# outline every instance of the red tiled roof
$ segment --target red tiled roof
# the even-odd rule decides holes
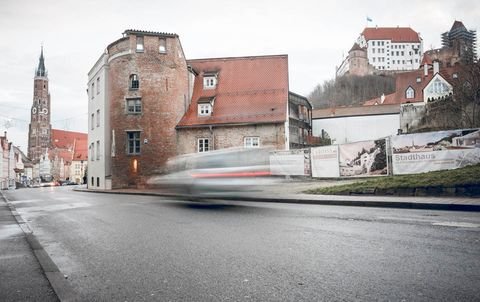
[[[288,55],[278,55],[276,56],[264,56],[206,59],[190,60],[186,61],[198,74],[195,79],[192,100],[190,107],[179,123],[177,127],[190,127],[206,125],[285,122],[286,118],[286,111],[288,99]],[[202,117],[198,116],[197,108],[199,99],[215,97],[212,116]],[[218,81],[215,89],[203,89],[203,74],[216,72],[218,76]]]
[[[420,43],[420,38],[419,34],[412,29],[408,27],[366,27],[362,33],[367,41],[372,40],[390,40],[393,42],[415,42]]]
[[[87,160],[88,156],[88,142],[87,140],[80,139],[75,141],[75,148],[73,156],[73,160],[77,160],[75,161],[82,160]]]
[[[85,133],[68,131],[56,129],[52,129],[51,135],[51,139],[52,147],[55,148],[59,148],[64,149],[73,148],[74,142],[76,140],[87,140],[89,136]]]

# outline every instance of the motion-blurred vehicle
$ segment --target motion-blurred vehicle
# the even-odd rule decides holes
[[[270,148],[231,148],[200,153],[183,155],[170,159],[167,163],[166,167],[167,173],[151,178],[149,182],[152,185],[180,197],[198,200],[222,197],[237,197],[260,190],[262,186],[272,185],[278,182],[279,178],[272,176],[271,172],[269,158]]]
[[[77,183],[73,181],[68,180],[61,183],[62,186],[77,185]]]

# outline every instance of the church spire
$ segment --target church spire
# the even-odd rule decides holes
[[[46,77],[47,75],[48,74],[46,69],[45,68],[43,52],[43,44],[41,47],[41,54],[39,59],[39,63],[37,68],[36,71],[36,76]]]

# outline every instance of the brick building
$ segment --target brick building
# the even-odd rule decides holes
[[[180,40],[176,34],[130,30],[125,30],[122,38],[110,44],[90,72],[88,85],[90,122],[89,129],[89,161],[88,186],[98,188],[113,188],[133,186],[140,186],[165,163],[168,158],[176,155],[176,135],[175,128],[189,104],[189,73]]]

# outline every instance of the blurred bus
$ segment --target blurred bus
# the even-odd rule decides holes
[[[150,179],[149,183],[167,192],[172,193],[181,197],[186,197],[196,199],[201,199],[211,197],[237,197],[243,194],[258,191],[264,186],[275,184],[279,179],[271,174],[270,160],[269,158],[271,149],[267,148],[231,148],[219,150],[178,156],[169,160],[166,166],[166,174],[160,175]]]

